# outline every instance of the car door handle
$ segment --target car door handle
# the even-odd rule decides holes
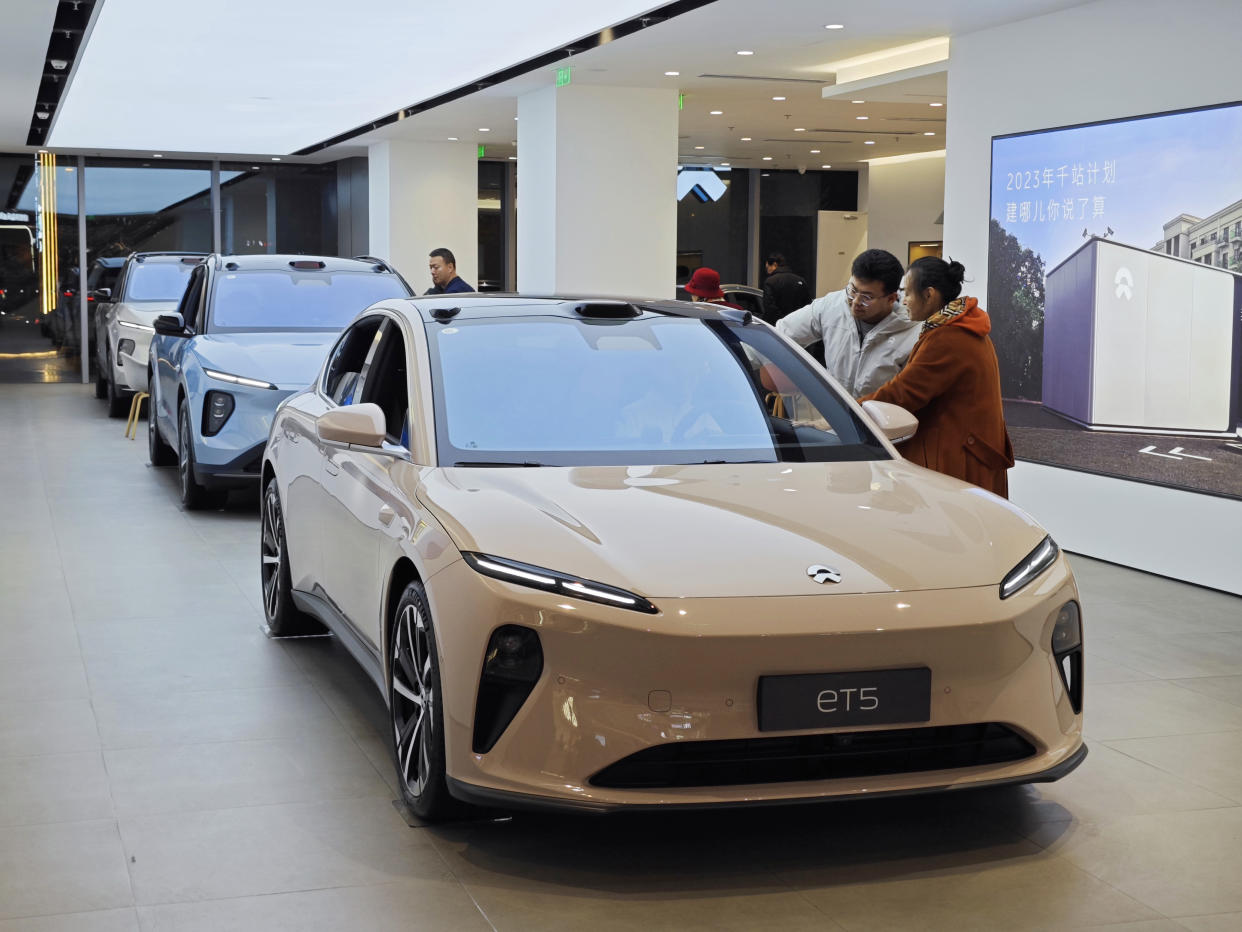
[[[395,512],[391,507],[384,505],[380,507],[378,515],[379,520],[385,527],[389,526],[395,517]]]
[[[324,460],[324,468],[326,473],[331,476],[337,476],[339,473],[339,466],[330,458]]]

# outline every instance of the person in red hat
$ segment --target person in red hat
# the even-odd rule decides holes
[[[692,296],[691,301],[717,304],[733,308],[739,307],[725,300],[725,295],[720,286],[720,277],[718,272],[708,267],[701,267],[695,270],[691,278],[684,287],[685,291]]]

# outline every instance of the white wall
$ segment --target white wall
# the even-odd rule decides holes
[[[677,212],[676,181],[678,130],[677,92],[673,89],[630,88],[572,84],[561,88],[550,87],[529,93],[518,99],[518,290],[529,293],[597,294],[669,298],[674,297]]]
[[[433,248],[445,247],[452,251],[457,261],[457,274],[473,287],[477,286],[478,252],[478,169],[477,150],[473,143],[420,143],[387,141],[368,147],[368,235],[370,253],[391,262],[418,294],[431,287],[427,256]]]
[[[868,248],[884,249],[892,253],[905,265],[908,259],[908,243],[913,242],[935,242],[943,239],[943,226],[936,223],[945,208],[945,156],[937,156],[900,162],[874,162],[870,164],[868,176]]]
[[[868,215],[857,211],[818,211],[816,280],[814,294],[820,296],[842,289],[848,281],[853,260],[858,254],[868,248]]]
[[[1101,0],[1069,10],[953,38],[949,69],[944,241],[946,252],[965,263],[974,294],[985,295],[989,212],[990,138],[995,135],[1227,102],[1242,98],[1242,88],[1226,64],[1235,60],[1242,27],[1242,4],[1234,0],[1186,0],[1171,7],[1165,0]],[[1238,502],[1061,470],[1021,465],[1010,480],[1013,500],[1051,528],[1072,529],[1063,545],[1092,556],[1236,592],[1242,592],[1242,522]],[[1210,62],[1225,69],[1218,81],[1201,64]]]

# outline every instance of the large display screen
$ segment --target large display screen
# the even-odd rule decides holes
[[[1006,416],[1018,458],[1242,499],[1242,177],[1237,160],[1242,148],[1242,103],[993,137],[987,303],[1000,364]]]

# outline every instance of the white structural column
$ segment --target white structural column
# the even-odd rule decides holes
[[[678,95],[674,90],[573,85],[550,87],[524,95],[518,102],[517,286],[526,294],[590,294],[671,298],[675,292]]]
[[[457,261],[457,274],[473,287],[477,286],[478,254],[478,164],[476,147],[469,143],[423,143],[386,141],[368,147],[369,226],[368,252],[393,264],[419,294],[431,287],[427,256],[433,248],[450,248]]]

